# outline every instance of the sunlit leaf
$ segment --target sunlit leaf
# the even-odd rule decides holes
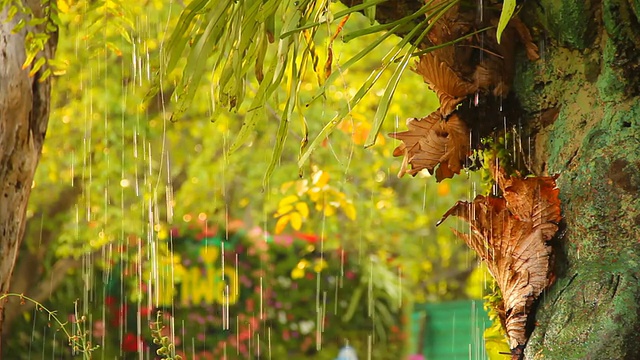
[[[504,0],[502,9],[497,28],[497,34],[496,32],[497,42],[500,44],[502,34],[512,17],[516,6],[516,0]]]
[[[291,225],[294,230],[300,230],[302,225],[302,217],[300,213],[295,211],[290,213],[290,221]]]
[[[318,188],[322,188],[327,185],[330,177],[328,173],[322,171],[322,170],[318,170],[320,171],[315,172],[312,177],[312,182],[314,186]]]
[[[290,205],[298,201],[298,196],[294,195],[289,195],[282,199],[279,203],[279,207]]]
[[[323,212],[324,216],[330,217],[336,214],[336,209],[335,207],[328,204],[325,204],[323,207]]]
[[[294,209],[294,206],[292,205],[285,205],[279,207],[277,212],[274,215],[274,217],[279,217],[284,215],[290,212]]]
[[[489,358],[489,360],[505,360],[505,354],[509,354],[511,351],[508,344],[506,337],[501,328],[499,320],[491,326],[484,331],[483,338],[484,338],[486,351]]]
[[[308,218],[309,214],[309,209],[307,203],[303,202],[297,202],[295,206],[296,210],[300,213],[303,218]]]
[[[284,182],[280,187],[280,191],[283,193],[285,193],[296,183],[293,181],[287,181],[289,182]]]
[[[388,1],[389,0],[370,0],[369,2],[363,3],[346,9],[335,13],[331,20],[336,20],[341,18],[352,13],[360,11],[372,6]],[[282,38],[292,35],[294,33],[299,32],[303,30],[308,29],[319,26],[326,22],[327,18],[323,21],[315,22],[303,25],[303,26],[284,32],[279,36]]]
[[[370,24],[372,25],[375,23],[376,7],[375,5],[371,6],[370,6],[364,9],[365,16],[370,20]],[[363,0],[363,4],[367,4],[370,2],[372,2],[372,0]]]
[[[289,222],[290,218],[290,216],[288,215],[284,215],[277,220],[276,225],[274,230],[275,234],[281,234],[284,230]]]
[[[356,217],[356,211],[355,207],[352,202],[346,201],[341,201],[341,206],[345,214],[350,220],[355,221]]]

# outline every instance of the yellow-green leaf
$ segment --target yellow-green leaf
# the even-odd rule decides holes
[[[300,213],[295,211],[290,213],[290,222],[293,229],[298,231],[301,229],[302,223],[302,217]]]
[[[279,234],[283,232],[287,225],[290,219],[290,217],[289,215],[285,215],[281,217],[280,217],[277,222],[274,230],[275,234]]]
[[[279,208],[281,208],[287,205],[290,205],[298,201],[298,197],[295,195],[290,195],[280,200],[279,204]]]
[[[288,213],[294,209],[293,205],[289,204],[288,205],[280,206],[277,211],[274,215],[274,217],[279,217]]]
[[[510,352],[509,346],[504,335],[500,330],[500,326],[492,326],[486,329],[484,333],[485,347],[489,360],[505,360],[505,354],[509,354]]]
[[[328,184],[329,179],[329,175],[321,170],[320,170],[315,173],[314,173],[312,178],[313,184],[316,187],[321,188]]]
[[[343,201],[342,200],[341,205],[345,214],[350,220],[354,221],[356,218],[356,212],[355,207],[352,202],[348,201]]]
[[[306,202],[297,202],[295,206],[296,209],[304,219],[308,218],[309,214],[309,208]]]
[[[497,28],[497,32],[496,36],[499,44],[501,40],[501,36],[503,32],[513,15],[516,5],[516,0],[504,0],[502,9]]]
[[[329,217],[335,215],[336,212],[336,208],[332,206],[328,205],[326,206],[324,206],[324,215]]]
[[[284,183],[280,186],[280,191],[283,193],[285,193],[293,186],[295,182],[293,181],[289,181]]]

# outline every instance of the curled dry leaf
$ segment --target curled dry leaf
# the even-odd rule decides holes
[[[477,91],[478,86],[471,82],[462,79],[455,71],[450,68],[448,64],[440,60],[435,53],[428,53],[421,56],[419,61],[413,70],[422,76],[424,80],[437,95],[440,102],[440,113],[445,117],[450,115],[455,109],[457,105],[461,102],[469,95]]]
[[[527,56],[529,60],[534,61],[539,59],[538,47],[533,41],[531,34],[527,26],[521,21],[519,17],[515,16],[509,21],[509,26],[512,27],[516,31],[521,42],[525,47]]]
[[[524,23],[516,16],[511,19],[504,32],[501,43],[497,42],[496,31],[487,31],[477,35],[462,39],[474,31],[489,27],[493,29],[498,25],[500,8],[486,0],[480,0],[485,10],[479,19],[478,10],[472,6],[463,6],[458,2],[442,14],[436,13],[442,9],[436,6],[434,10],[426,14],[432,27],[427,36],[432,45],[441,45],[454,41],[459,41],[436,51],[439,62],[447,64],[449,69],[461,79],[473,79],[475,87],[468,95],[479,89],[484,93],[492,92],[495,96],[506,97],[509,92],[513,78],[515,61],[514,55],[516,43],[518,40],[525,46],[528,58],[532,60],[538,59],[538,48],[533,42],[530,32]],[[431,5],[444,5],[448,0],[432,0]]]
[[[503,195],[511,211],[519,220],[530,221],[537,225],[541,224],[546,221],[558,223],[561,219],[559,200],[559,190],[556,186],[555,181],[556,177],[534,177],[523,179],[511,177],[499,185],[503,191]]]
[[[394,156],[404,155],[403,165],[398,176],[402,176],[407,173],[414,176],[423,169],[427,169],[430,173],[435,175],[438,182],[459,173],[470,153],[469,130],[465,123],[455,114],[451,115],[446,121],[437,111],[424,118],[418,119],[414,118],[407,121],[408,131],[389,134],[389,135],[404,142],[394,150]]]
[[[434,0],[430,2],[436,11],[428,11],[426,15],[432,28],[427,34],[427,36],[432,45],[440,45],[454,41],[458,41],[465,36],[475,30],[474,26],[476,17],[475,11],[470,7],[462,7],[459,2],[450,7],[446,12],[439,14],[442,5],[446,6],[450,4],[450,0]],[[437,50],[437,57],[446,64],[461,77],[465,77],[469,75],[473,72],[474,65],[472,59],[474,53],[473,38],[467,38],[457,43],[441,48]]]
[[[454,230],[457,236],[463,239],[487,264],[488,269],[494,277],[502,293],[503,301],[501,319],[506,329],[514,360],[519,358],[527,341],[525,326],[533,303],[550,283],[550,264],[551,248],[548,243],[558,230],[557,222],[561,219],[558,192],[553,177],[542,177],[525,179],[511,178],[503,180],[504,198],[479,196],[472,202],[459,202],[448,211],[439,223],[452,214],[466,220],[470,225],[470,233],[466,234]]]

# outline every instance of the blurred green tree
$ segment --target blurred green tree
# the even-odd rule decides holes
[[[107,270],[118,257],[116,249],[140,240],[153,245],[167,225],[203,221],[212,225],[240,219],[274,233],[283,230],[319,234],[324,252],[339,248],[358,259],[368,274],[386,274],[388,280],[374,285],[393,288],[398,308],[413,301],[422,302],[464,297],[467,281],[476,264],[473,256],[447,232],[434,232],[435,220],[453,201],[471,196],[477,190],[470,179],[436,185],[423,173],[416,182],[396,179],[401,161],[392,158],[390,139],[378,134],[377,126],[388,132],[398,130],[398,119],[424,115],[437,106],[437,98],[423,86],[421,77],[412,73],[400,78],[393,70],[408,64],[381,61],[387,53],[408,45],[389,35],[363,58],[360,50],[380,40],[377,34],[359,36],[345,43],[344,38],[370,28],[370,20],[354,12],[346,23],[326,21],[334,14],[351,11],[336,3],[312,15],[324,24],[311,32],[296,33],[293,46],[309,54],[309,60],[288,71],[270,90],[271,97],[261,105],[263,117],[248,130],[244,126],[255,110],[250,102],[235,101],[237,107],[229,111],[231,96],[220,93],[225,68],[215,68],[235,55],[201,60],[206,71],[194,74],[192,99],[183,104],[179,93],[183,68],[194,68],[188,54],[177,56],[174,70],[164,74],[165,50],[171,44],[170,33],[183,23],[184,5],[162,1],[122,2],[91,2],[58,0],[60,41],[56,60],[66,65],[66,74],[54,78],[51,121],[26,215],[27,227],[10,289],[44,302],[53,295],[54,308],[73,310],[71,300],[80,299],[78,313],[92,313],[92,303],[104,296],[102,280],[96,277],[94,266]],[[228,80],[227,86],[241,86],[247,99],[259,97],[265,78],[260,82],[252,60],[244,58],[245,78]],[[6,304],[5,334],[32,321],[30,305],[12,301]],[[310,134],[320,134],[302,170],[297,163]],[[266,45],[264,64],[280,64],[277,45]],[[34,337],[18,336],[11,340],[12,349],[24,348]],[[279,15],[294,8],[282,6],[274,20],[274,31],[286,31]],[[392,103],[385,87],[397,81],[397,95]],[[356,86],[377,78],[365,97]],[[294,211],[284,211],[282,203],[294,197]],[[389,114],[374,115],[386,100]],[[335,129],[331,137],[326,137],[327,122]],[[265,150],[281,147],[283,153],[274,155]],[[403,291],[391,285],[401,279]],[[266,32],[263,40],[268,44],[272,33]],[[378,145],[364,149],[375,138]],[[383,124],[379,116],[394,119]],[[287,139],[271,135],[285,132]],[[415,102],[423,104],[416,115]],[[347,299],[356,305],[362,298]],[[288,123],[301,125],[282,129]],[[240,132],[244,142],[235,141]]]

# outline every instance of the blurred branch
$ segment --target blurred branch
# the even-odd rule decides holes
[[[412,0],[390,0],[376,5],[375,19],[381,24],[386,24],[403,18],[418,11],[424,4],[424,2]],[[396,32],[396,35],[403,37],[407,34],[414,28],[419,25],[423,18],[416,18],[405,27]],[[363,0],[340,0],[345,6],[352,7],[361,4]]]
[[[18,292],[27,295],[39,303],[47,301],[51,295],[61,284],[70,270],[77,267],[81,264],[81,259],[69,258],[65,258],[57,260],[49,272],[50,276],[46,281],[44,279],[37,284],[34,290]],[[11,333],[11,327],[14,321],[22,314],[31,310],[35,307],[35,303],[31,302],[26,302],[22,304],[16,299],[11,299],[5,306],[5,323],[3,327],[3,336]],[[22,261],[22,263],[28,263],[35,267],[37,266],[33,262],[34,256],[31,256],[29,261]],[[20,288],[24,287],[26,281],[22,280]],[[33,278],[29,280],[37,280]]]
[[[42,279],[45,268],[45,257],[51,246],[57,237],[58,231],[64,221],[61,215],[70,210],[76,203],[83,190],[83,186],[69,186],[60,192],[57,200],[33,216],[26,222],[25,241],[23,241],[17,263],[13,273],[11,288],[12,292],[25,294],[41,302],[45,301],[49,296],[61,283],[69,269],[78,265],[77,260],[69,258],[59,259],[50,270],[51,278],[47,280]],[[3,334],[9,334],[12,323],[22,312],[30,309],[34,304],[28,303],[21,309],[18,301],[11,301],[5,305],[5,322],[3,328]],[[45,218],[47,222],[47,227],[41,225]],[[80,183],[79,179],[74,179],[74,183]]]

